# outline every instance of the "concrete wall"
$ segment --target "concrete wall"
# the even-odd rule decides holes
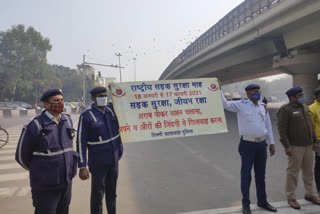
[[[3,118],[21,117],[30,117],[41,114],[42,110],[43,109],[30,109],[28,110],[0,110],[0,119]],[[76,113],[76,112],[74,112],[68,111],[64,113],[72,114],[70,113]]]
[[[0,110],[0,118],[18,117],[29,116],[27,117],[34,116],[36,115],[36,111],[35,109],[31,109],[29,110]]]

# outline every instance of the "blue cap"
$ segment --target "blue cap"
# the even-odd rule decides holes
[[[317,98],[320,94],[320,87],[318,88],[316,88],[314,92],[314,96]]]
[[[300,87],[294,87],[286,91],[286,94],[289,98],[291,96],[295,96],[297,94],[302,92],[302,88]]]
[[[260,86],[256,84],[252,84],[248,85],[245,89],[245,91],[255,90],[256,89],[260,89]]]
[[[91,95],[94,96],[97,94],[106,92],[108,90],[104,87],[98,86],[100,87],[93,88],[90,92]]]
[[[60,89],[50,89],[45,92],[44,93],[41,98],[41,101],[47,101],[50,97],[58,95],[62,95],[62,90]]]

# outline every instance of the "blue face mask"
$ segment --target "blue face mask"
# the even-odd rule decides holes
[[[304,96],[302,97],[297,99],[297,102],[301,104],[304,104],[305,98],[304,100]]]
[[[257,94],[252,94],[251,97],[252,100],[256,101],[260,100],[261,93],[255,93]]]

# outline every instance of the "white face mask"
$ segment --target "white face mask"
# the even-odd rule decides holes
[[[107,106],[108,100],[108,98],[106,97],[96,97],[97,106]]]

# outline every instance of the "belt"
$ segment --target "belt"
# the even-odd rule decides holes
[[[267,139],[265,138],[267,137],[255,137],[245,136],[241,136],[243,140],[253,142],[261,142]]]

